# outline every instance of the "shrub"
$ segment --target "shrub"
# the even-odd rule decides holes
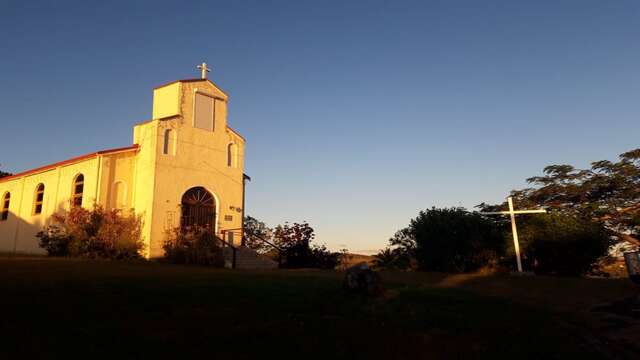
[[[333,252],[327,249],[325,245],[313,245],[311,248],[311,259],[310,264],[312,268],[329,269],[335,269],[339,263],[341,254],[337,252]]]
[[[123,259],[136,259],[141,258],[141,252],[143,245],[141,238],[141,218],[133,214],[124,214],[119,210],[105,210],[99,206],[95,206],[92,211],[79,207],[73,207],[68,211],[56,214],[52,218],[52,223],[36,235],[39,239],[39,246],[47,251],[48,255],[53,256],[85,257],[90,258]]]
[[[273,257],[277,257],[277,255],[274,251],[274,247],[269,245],[265,241],[272,242],[272,230],[263,222],[251,216],[246,216],[244,219],[244,234],[245,246],[261,254]]]
[[[280,248],[283,262],[282,266],[288,268],[312,268],[333,269],[338,265],[340,254],[331,252],[323,245],[311,245],[311,241],[315,238],[314,230],[307,222],[299,223],[280,225],[276,227],[273,234],[275,242]]]
[[[379,252],[374,256],[373,265],[377,268],[381,269],[394,270],[405,270],[411,268],[411,258],[409,254],[403,248],[397,247],[393,248],[391,247],[387,247]]]
[[[504,238],[502,230],[490,220],[483,217],[477,213],[471,213],[462,208],[433,208],[420,212],[416,218],[412,219],[408,227],[397,232],[390,240],[390,245],[395,248],[386,250],[379,254],[378,263],[382,265],[390,264],[394,266],[405,268],[409,266],[412,259],[416,261],[419,270],[439,271],[456,273],[461,272],[473,271],[496,261],[504,250]]]
[[[557,214],[534,215],[523,221],[519,229],[519,236],[520,244],[523,249],[523,258],[526,264],[538,274],[552,274],[574,276],[585,274],[600,257],[605,256],[612,241],[610,236],[603,224],[576,217]]]
[[[185,229],[181,228],[174,229],[168,232],[168,237],[164,244],[165,258],[168,262],[180,264],[189,264],[206,265],[220,267],[224,267],[224,256],[221,241],[211,230],[203,227],[192,226]]]
[[[282,247],[282,258],[283,262],[282,266],[286,268],[308,268],[335,269],[339,262],[340,254],[329,251],[325,245],[315,245],[311,246],[307,243],[301,242]]]
[[[447,208],[439,209],[433,208],[426,211],[422,211],[417,218],[411,221],[410,227],[416,241],[415,256],[421,269],[448,272],[460,272],[473,271],[488,264],[499,256],[504,247],[504,237],[502,233],[493,222],[476,213],[471,213],[461,208]]]

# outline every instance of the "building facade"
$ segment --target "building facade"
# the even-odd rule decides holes
[[[76,205],[91,209],[96,203],[108,209],[120,209],[134,212],[142,217],[145,257],[161,257],[167,230],[183,225],[197,224],[211,227],[222,238],[235,245],[240,244],[244,201],[244,159],[245,139],[227,125],[227,112],[228,96],[212,82],[204,77],[203,71],[203,78],[176,81],[154,88],[152,119],[133,126],[133,144],[128,147],[100,151],[27,171],[0,179],[0,253],[42,253],[35,235],[50,223],[52,215]]]

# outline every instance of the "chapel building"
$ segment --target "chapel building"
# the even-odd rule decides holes
[[[45,253],[38,245],[37,233],[50,223],[52,215],[73,206],[81,206],[90,210],[96,203],[107,209],[120,209],[134,212],[142,217],[145,254],[147,258],[162,257],[166,231],[179,226],[198,225],[209,227],[229,243],[239,246],[242,236],[242,221],[244,213],[244,181],[249,178],[243,174],[245,139],[227,124],[228,95],[206,77],[206,64],[203,64],[202,78],[174,81],[154,88],[152,119],[135,125],[133,129],[133,145],[126,147],[99,151],[23,172],[0,179],[0,253]]]

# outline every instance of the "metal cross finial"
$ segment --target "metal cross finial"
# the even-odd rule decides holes
[[[206,66],[208,65],[204,62],[196,67],[200,70],[201,70],[201,77],[202,79],[206,79],[207,78],[207,74],[205,73],[212,71]]]

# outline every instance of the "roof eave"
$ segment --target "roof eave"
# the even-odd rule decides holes
[[[210,83],[214,86],[219,90],[228,98],[228,95],[226,91],[225,91],[219,86],[209,79],[193,78],[195,79],[184,79],[171,81],[158,86],[154,87],[154,90],[171,85],[175,83],[181,82],[184,83],[195,82],[206,81]]]
[[[57,168],[57,167],[69,165],[86,160],[99,156],[109,154],[113,154],[121,152],[138,151],[139,147],[138,143],[130,146],[103,150],[83,155],[62,161],[50,164],[33,169],[28,170],[6,177],[0,178],[0,183],[5,182],[27,176],[33,175]]]

